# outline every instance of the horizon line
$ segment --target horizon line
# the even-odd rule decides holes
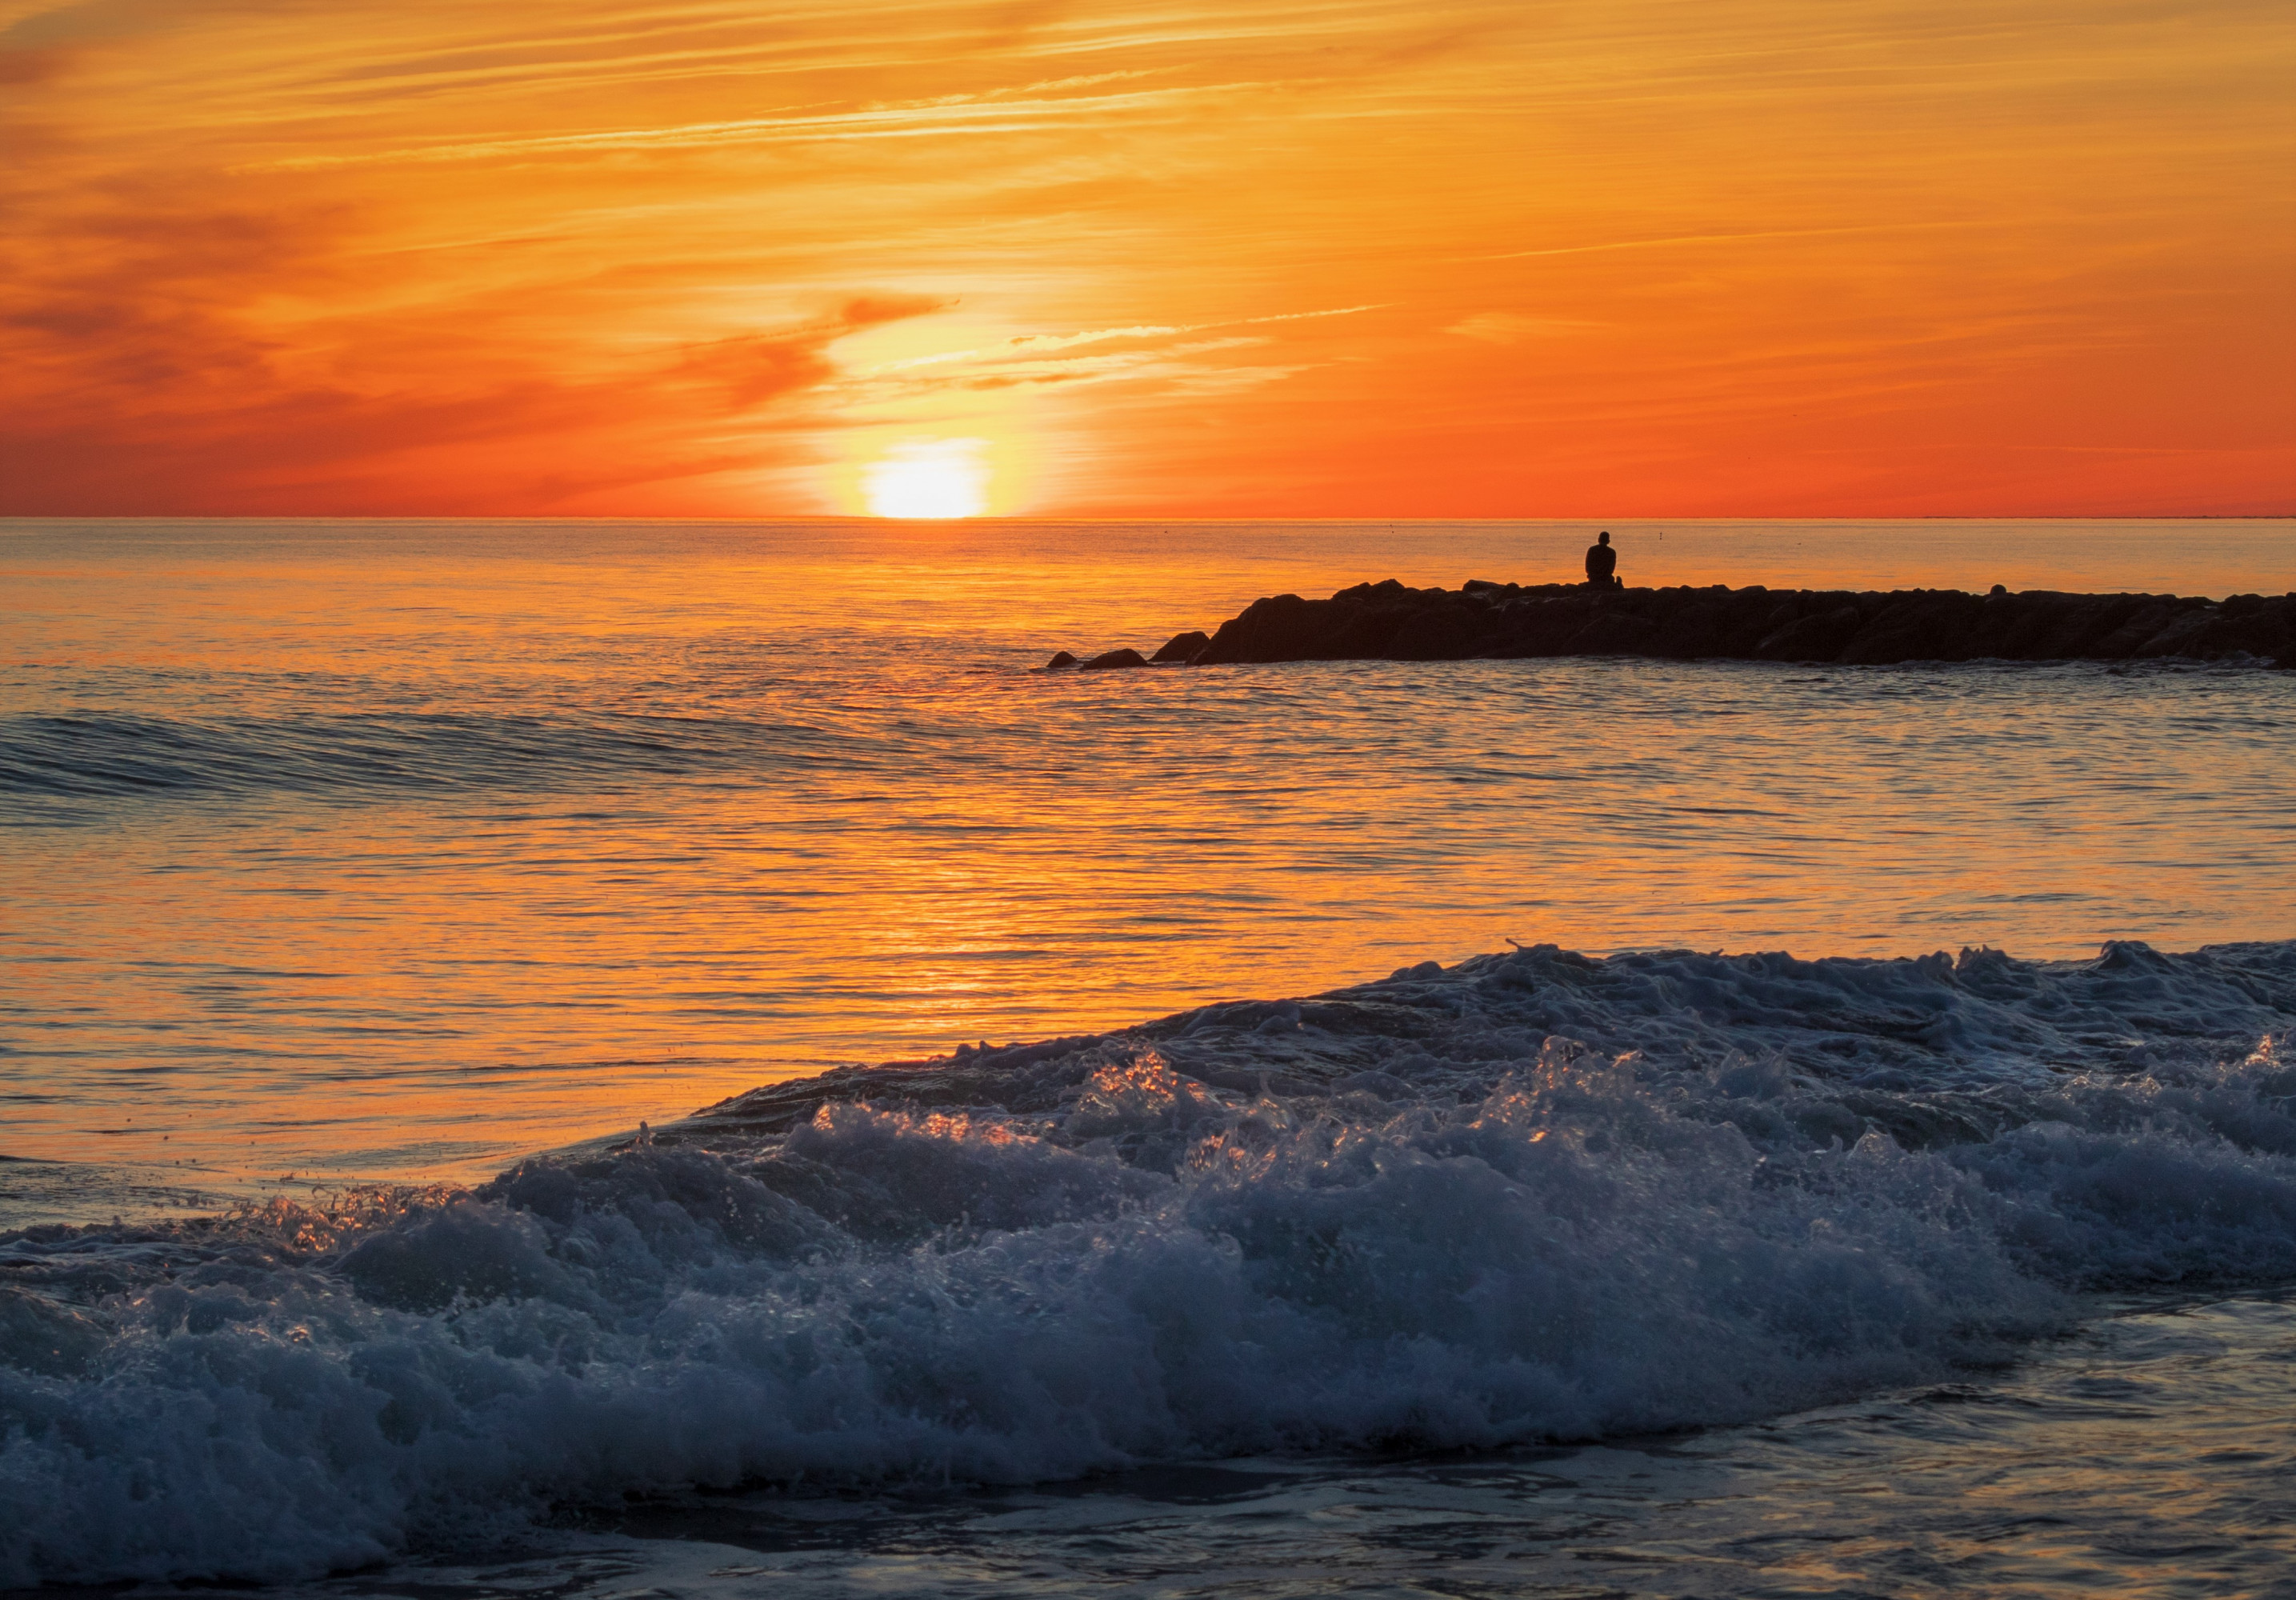
[[[1388,514],[1307,516],[1229,515],[1217,516],[986,514],[963,517],[897,518],[848,513],[654,516],[624,513],[0,513],[0,523],[63,522],[407,522],[723,524],[822,523],[943,528],[980,524],[1049,523],[1213,525],[1243,522],[1300,525],[1579,523],[1791,523],[1954,521],[1973,522],[2296,521],[2296,510],[2262,513],[1975,513],[1885,515],[1849,513],[1800,515],[1744,514],[1658,516],[1622,513],[1607,516],[1458,516]]]

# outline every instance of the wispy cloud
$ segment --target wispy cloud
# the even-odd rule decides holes
[[[1128,115],[1160,103],[1250,94],[1268,85],[1243,81],[1104,94],[1025,100],[990,94],[953,96],[832,113],[768,116],[735,120],[488,139],[366,152],[306,154],[245,164],[231,169],[242,174],[304,172],[357,166],[448,162],[646,150],[695,149],[734,144],[820,143],[875,138],[953,137],[1043,131],[1052,127]],[[1093,82],[1147,74],[1120,73],[1069,81]]]
[[[1924,221],[1915,220],[1837,226],[1687,234],[1505,251],[1472,258],[1497,261],[1772,240],[1804,239],[1960,230],[1980,226],[2001,226],[2005,219],[1989,219],[1984,223],[1968,217]]]
[[[988,360],[1008,361],[1017,355],[1032,357],[1051,351],[1117,341],[1148,341],[1170,339],[1225,327],[1241,327],[1353,316],[1386,308],[1377,303],[1298,312],[1270,314],[1213,323],[1185,324],[1136,324],[1061,334],[1018,335],[998,346],[939,352],[882,364],[867,370],[872,373],[898,372],[930,366]]]
[[[806,0],[762,9],[746,0],[271,0],[219,6],[25,0],[0,19],[0,509],[806,511],[828,464],[881,433],[990,439],[1042,469],[1043,509],[1496,513],[1850,507],[1862,483],[1903,509],[1965,510],[1956,482],[2030,486],[1991,510],[2047,509],[2099,450],[2116,455],[2129,508],[2271,509],[2296,499],[2296,404],[2271,357],[2295,337],[2284,87],[2296,66],[2284,0],[2199,0],[2191,7],[2052,4],[2012,19],[1988,0],[1633,0],[1563,8],[1504,0]]]
[[[887,103],[861,108],[865,111],[912,110],[995,102],[1094,86],[1111,82],[1134,80],[1173,70],[1169,68],[1126,70],[1040,80],[1027,85],[938,96],[921,101]]]
[[[1508,311],[1477,312],[1445,327],[1445,332],[1488,343],[1508,345],[1536,338],[1578,332],[1601,325],[1587,319],[1540,317]]]

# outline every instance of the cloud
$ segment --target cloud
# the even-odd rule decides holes
[[[1041,80],[1026,85],[937,96],[916,101],[878,103],[861,109],[870,111],[910,109],[924,109],[978,103],[1087,87],[1111,82],[1131,80],[1170,71],[1170,68],[1116,70]]]
[[[1029,354],[1106,341],[1164,339],[1226,327],[1236,327],[1354,315],[1382,308],[1367,305],[1293,313],[1285,313],[1190,324],[1137,324],[1057,335],[1021,335],[1009,341],[1010,349]],[[993,354],[996,352],[969,351],[923,359],[939,360]]]
[[[1095,356],[1028,359],[999,363],[991,370],[966,374],[956,380],[964,387],[978,390],[998,389],[1036,384],[1067,383],[1154,378],[1193,378],[1203,370],[1188,357],[1267,343],[1264,338],[1237,336],[1183,343],[1166,349],[1110,353]]]
[[[1509,345],[1534,338],[1578,332],[1601,324],[1588,320],[1536,316],[1508,311],[1478,312],[1447,326],[1444,331],[1450,334],[1489,343]]]
[[[1285,313],[1187,324],[1136,324],[1062,334],[1018,335],[1001,347],[939,352],[890,363],[870,369],[872,373],[884,373],[960,362],[1007,361],[1016,355],[1035,357],[1046,352],[1110,341],[1154,341],[1219,329],[1350,316],[1384,308],[1376,304]],[[1226,341],[1192,348],[1210,349],[1252,341]]]
[[[835,341],[866,329],[930,315],[949,308],[954,302],[941,298],[911,294],[877,294],[851,297],[824,318],[795,329],[737,336],[688,349],[673,365],[678,377],[721,388],[733,409],[742,412],[795,391],[821,385],[837,376],[838,369],[827,352]]]
[[[1017,335],[997,345],[939,352],[882,364],[857,373],[843,391],[858,402],[882,404],[895,395],[918,396],[946,389],[981,392],[1130,382],[1153,386],[1173,398],[1239,392],[1305,372],[1322,363],[1244,365],[1203,358],[1274,342],[1272,334],[1224,332],[1356,316],[1384,308],[1377,304],[1361,304],[1180,324],[1139,323],[1066,333]],[[1109,343],[1137,344],[1143,348],[1082,356],[1054,354]]]
[[[375,165],[476,161],[511,158],[608,153],[618,151],[700,149],[738,144],[832,143],[871,139],[940,138],[1070,130],[1093,122],[1119,119],[1163,103],[1218,96],[1236,97],[1274,87],[1266,82],[1238,81],[1106,94],[1025,100],[967,94],[814,115],[789,115],[539,135],[511,136],[367,151],[297,155],[247,163],[231,168],[237,175],[308,172]],[[1098,81],[1147,74],[1113,73],[1063,81]]]
[[[814,422],[808,399],[839,376],[829,349],[850,333],[943,310],[948,298],[890,291],[832,296],[818,313],[730,337],[628,351],[573,369],[497,328],[513,305],[414,306],[375,313],[324,338],[269,322],[255,309],[284,299],[339,295],[349,219],[334,207],[268,212],[200,209],[184,199],[132,188],[83,198],[67,229],[53,217],[41,250],[15,249],[0,284],[0,514],[37,515],[259,512],[514,514],[542,510],[566,496],[757,464],[759,449],[722,444],[726,424],[783,409]]]
[[[1046,510],[1191,502],[1300,513],[1411,505],[1474,514],[1700,503],[1712,482],[1813,507],[1830,476],[1793,487],[1795,466],[1835,450],[1922,458],[1941,509],[2015,452],[2264,450],[2296,436],[2289,396],[2285,4],[2213,0],[2197,10],[2054,0],[2013,22],[1976,0],[1521,5],[1518,0],[1160,0],[1152,7],[1078,7],[1068,0],[841,0],[789,7],[424,0],[0,0],[0,498],[13,509],[487,510],[701,508],[665,488],[721,474],[709,510],[803,511],[855,431],[926,424],[1029,442]],[[2293,479],[2239,456],[2215,477],[2163,467],[2154,505],[2284,505]]]
[[[1482,260],[1505,261],[1629,250],[1653,250],[1710,244],[1808,239],[1965,229],[1981,225],[1973,219],[1959,218],[1810,228],[1797,228],[1677,234],[1515,250],[1476,258]]]

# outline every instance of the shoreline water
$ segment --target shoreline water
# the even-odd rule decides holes
[[[682,1596],[804,1597],[1068,1596],[1105,1588],[1176,1600],[1212,1592],[1387,1596],[1436,1587],[1576,1600],[1594,1583],[1622,1598],[1792,1592],[2087,1597],[2131,1586],[2226,1596],[2268,1592],[2296,1561],[2280,1471],[2296,1350],[2296,1312],[2284,1294],[2122,1303],[2067,1337],[2029,1347],[2013,1366],[1745,1426],[1494,1451],[1172,1464],[1057,1484],[985,1489],[922,1485],[881,1496],[762,1489],[659,1497],[568,1517],[559,1538],[283,1588],[281,1600],[365,1600],[416,1585],[441,1600],[543,1588],[572,1600],[648,1586]]]
[[[286,1595],[455,1590],[943,1593],[1063,1579],[1183,1593],[1193,1573],[1392,1592],[1489,1527],[1460,1573],[1628,1580],[1611,1543],[1791,1572],[1850,1547],[1903,1591],[1929,1542],[2042,1559],[2046,1487],[1950,1515],[1901,1491],[1816,1507],[1783,1568],[1727,1532],[1788,1423],[1814,1481],[1930,1482],[1946,1451],[1991,1440],[2005,1473],[2087,1463],[2081,1538],[2123,1544],[2238,1505],[2237,1465],[2154,1496],[2099,1412],[2136,1410],[2161,1463],[2256,1450],[2296,1222],[2287,1022],[2290,678],[2234,666],[1805,667],[1579,659],[1075,677],[1033,672],[1038,636],[1108,637],[1376,570],[1423,583],[1576,557],[1563,529],[515,528],[7,529],[0,693],[0,1079],[10,1128],[0,1192],[41,1178],[94,1228],[10,1231],[0,1269],[0,1581],[269,1584]],[[1921,581],[2006,554],[2051,582],[2190,551],[2229,594],[2273,561],[2276,530],[1874,528],[1664,532],[1677,576]],[[209,1171],[223,1212],[155,1220],[133,1191]],[[1304,1002],[1197,1003],[1214,995],[1299,995],[1394,968],[1402,975]],[[2128,1570],[2168,1579],[2202,1559],[2146,1544]],[[911,1066],[791,1084],[854,1057]],[[1578,1494],[1527,1455],[1580,1460]]]
[[[2296,940],[2171,954],[2122,943],[2086,962],[2025,963],[1993,951],[1891,961],[1514,950],[1297,1001],[1223,1003],[1108,1036],[984,1049],[762,1088],[644,1136],[521,1163],[476,1189],[365,1194],[326,1210],[284,1202],[204,1222],[32,1230],[0,1238],[0,1489],[15,1514],[0,1546],[8,1581],[228,1577],[279,1581],[455,1547],[480,1522],[513,1543],[562,1508],[778,1483],[871,1497],[931,1481],[1022,1485],[1223,1458],[1476,1450],[1745,1425],[1996,1368],[2111,1311],[2114,1297],[2272,1292],[2296,1280]],[[706,1506],[664,1524],[707,1538]]]

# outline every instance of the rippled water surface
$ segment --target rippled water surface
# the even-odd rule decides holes
[[[255,1181],[476,1176],[516,1153],[626,1128],[822,1064],[1111,1026],[1226,996],[1300,993],[1522,940],[1599,951],[1663,946],[1881,956],[1989,943],[2027,956],[2074,956],[2115,937],[2175,946],[2290,935],[2296,816],[2286,797],[2296,677],[2219,666],[1823,669],[1607,661],[1323,664],[1063,677],[1031,671],[1057,647],[1152,646],[1271,591],[1323,593],[1371,577],[1431,582],[1568,576],[1589,530],[1562,525],[957,526],[8,523],[0,535],[0,1084],[3,1155],[107,1166],[133,1206],[248,1191]],[[1920,524],[1619,526],[1630,581],[2249,590],[2287,587],[2290,524]],[[10,1192],[23,1215],[65,1214],[88,1172],[20,1166]]]
[[[918,1595],[2247,1596],[2292,1593],[2296,1249],[2296,675],[2227,665],[1817,668],[1597,660],[1042,673],[1053,650],[1152,645],[1274,591],[1570,575],[1584,526],[183,524],[0,525],[0,1579],[157,1596],[250,1584],[279,1599]],[[1619,526],[1629,581],[2264,592],[2292,581],[2289,523]],[[791,1082],[833,1062],[931,1056],[910,1066]]]

